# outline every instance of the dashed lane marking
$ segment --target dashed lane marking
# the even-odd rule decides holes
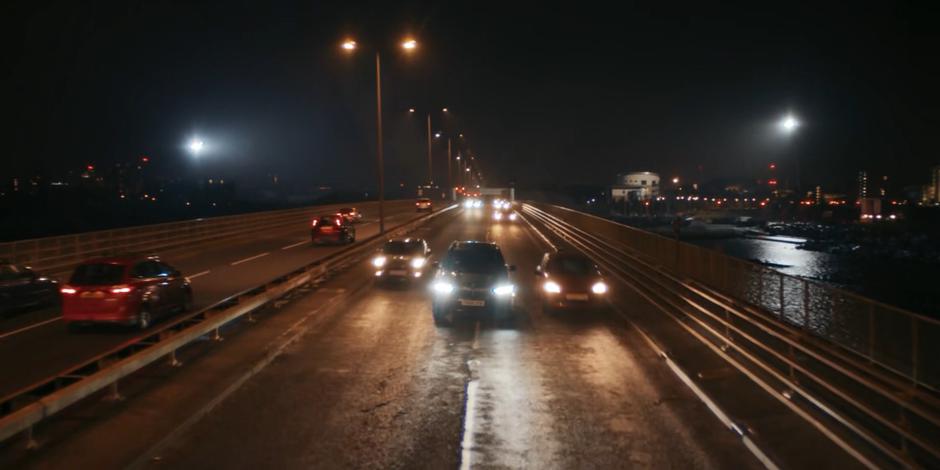
[[[240,260],[230,263],[232,264],[229,265],[234,266],[250,261],[266,256],[270,254],[270,252],[266,252],[257,255]]]

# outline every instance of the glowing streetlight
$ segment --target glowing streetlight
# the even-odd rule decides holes
[[[441,137],[441,133],[439,132],[435,133],[434,136],[435,138],[439,138]]]
[[[345,50],[348,51],[352,51],[356,49],[357,48],[357,44],[355,41],[351,40],[346,40],[348,41],[343,42],[341,47]]]
[[[678,184],[680,180],[679,179],[678,177],[674,177],[672,180],[673,185],[674,184]]]
[[[448,113],[448,107],[447,109],[446,107],[441,110],[446,113],[447,111]]]
[[[791,114],[789,114],[782,118],[779,123],[779,127],[784,133],[789,134],[793,133],[799,126],[800,124],[799,120]]]
[[[416,40],[412,39],[407,39],[402,42],[401,47],[407,51],[410,51],[416,49],[417,45],[417,44]]]
[[[409,108],[409,113],[415,113],[415,108]]]
[[[203,151],[204,147],[204,142],[198,138],[194,138],[189,141],[187,146],[191,153],[197,156]]]

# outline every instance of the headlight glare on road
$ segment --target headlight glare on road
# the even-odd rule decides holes
[[[410,263],[411,267],[415,269],[419,269],[423,267],[426,263],[426,259],[422,257],[417,257],[412,259]]]
[[[451,293],[454,289],[454,285],[450,282],[444,281],[438,280],[440,281],[435,281],[432,285],[432,289],[436,294],[443,295],[447,295]]]
[[[551,293],[561,293],[561,286],[557,283],[553,281],[549,280],[543,284],[543,288],[546,292]]]
[[[592,285],[592,292],[595,294],[604,294],[608,291],[608,287],[605,282],[599,281]]]
[[[510,295],[514,293],[514,285],[510,284],[503,284],[497,286],[493,289],[493,293],[498,296],[506,296]]]
[[[373,257],[372,263],[375,267],[379,268],[385,265],[387,260],[385,256],[378,256],[374,258]]]

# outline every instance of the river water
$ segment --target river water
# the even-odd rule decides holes
[[[837,287],[843,288],[883,302],[935,317],[940,317],[940,268],[913,260],[900,260],[889,258],[874,258],[848,254],[837,254],[797,249],[800,239],[780,237],[776,240],[742,238],[688,240],[697,245],[717,250],[736,257],[763,263],[771,268],[786,274],[816,280]]]

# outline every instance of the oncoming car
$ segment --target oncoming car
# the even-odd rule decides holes
[[[606,282],[593,261],[584,255],[576,252],[561,251],[556,253],[545,253],[535,272],[543,300],[543,310],[547,312],[565,308],[596,308],[602,306],[609,289]]]
[[[484,204],[481,200],[473,198],[468,198],[463,201],[463,207],[470,209],[478,209],[483,208]]]
[[[496,209],[493,214],[494,221],[499,222],[504,222],[502,221],[510,222],[514,222],[518,219],[518,215],[515,211],[503,209]]]
[[[376,270],[375,275],[377,279],[392,280],[407,280],[421,278],[426,269],[431,252],[426,241],[420,238],[405,238],[403,239],[392,239],[387,241],[372,260],[372,264]]]
[[[431,284],[432,296],[432,311],[435,324],[446,325],[452,322],[455,314],[470,311],[489,311],[500,317],[505,316],[512,308],[515,295],[515,287],[510,278],[510,272],[515,270],[514,266],[507,265],[500,249],[495,243],[476,241],[454,241],[441,261]]]
[[[335,244],[352,243],[355,241],[355,228],[350,221],[340,214],[332,214],[314,218],[311,224],[311,240],[313,244],[320,244],[331,243]]]
[[[59,289],[57,281],[51,278],[37,274],[27,267],[0,260],[0,315],[36,307],[55,304],[58,300],[59,294]]]
[[[110,323],[134,326],[140,329],[148,328],[156,318],[186,310],[192,305],[193,295],[189,280],[176,269],[154,257],[113,257],[87,261],[77,266],[68,282],[60,288],[63,320],[70,328],[87,323]]]

